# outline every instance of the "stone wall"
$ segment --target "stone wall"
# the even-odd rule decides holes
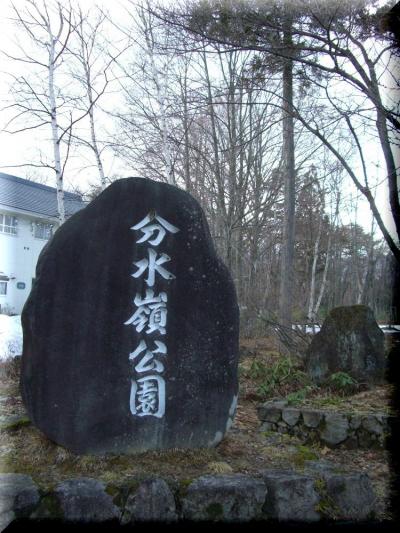
[[[50,519],[65,522],[112,522],[123,525],[144,522],[216,521],[231,522],[247,522],[255,520],[269,520],[311,522],[327,519],[340,520],[372,520],[377,510],[376,498],[368,474],[340,472],[326,462],[308,461],[302,473],[291,470],[272,470],[261,472],[255,477],[243,474],[209,475],[186,481],[169,481],[159,478],[150,478],[122,486],[105,484],[98,480],[83,477],[66,480],[47,491],[40,489],[29,476],[21,474],[0,474],[0,532],[16,519],[33,521]]]
[[[350,449],[359,448],[385,448],[385,440],[389,430],[388,416],[382,413],[366,413],[342,412],[304,408],[296,408],[288,406],[286,401],[271,401],[258,406],[258,415],[262,423],[260,431],[276,431],[296,436],[307,442],[319,442],[331,448],[342,446]]]

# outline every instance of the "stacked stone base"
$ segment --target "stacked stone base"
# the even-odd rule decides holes
[[[332,448],[338,447],[367,449],[372,448],[380,449],[385,448],[385,443],[389,430],[389,417],[381,413],[346,413],[324,410],[288,407],[286,401],[270,401],[258,407],[258,415],[262,423],[261,431],[274,431],[295,436],[305,442],[317,442]]]
[[[0,532],[16,519],[28,519],[32,521],[54,519],[64,522],[136,524],[146,522],[212,521],[235,522],[266,521],[270,520],[308,522],[324,520],[370,520],[374,518],[377,508],[375,495],[369,478],[366,474],[337,472],[333,467],[310,461],[303,473],[287,470],[271,470],[263,472],[257,477],[240,474],[204,476],[184,482],[169,481],[159,478],[151,478],[135,484],[120,486],[111,486],[90,478],[77,478],[64,481],[48,492],[41,491],[29,476],[20,474],[0,474]]]

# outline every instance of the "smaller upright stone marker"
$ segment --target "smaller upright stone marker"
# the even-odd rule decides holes
[[[21,382],[22,397],[32,422],[51,439],[77,453],[134,452],[158,449],[207,447],[217,445],[232,423],[237,401],[238,328],[239,316],[235,290],[229,272],[216,255],[206,220],[198,203],[187,193],[175,187],[141,178],[129,178],[113,183],[87,207],[70,218],[55,234],[39,258],[35,284],[23,311],[24,346],[22,359]]]
[[[386,364],[384,345],[384,334],[380,329],[375,319],[371,309],[363,305],[355,305],[344,307],[338,307],[332,310],[326,319],[319,333],[314,336],[308,351],[306,359],[306,368],[311,377],[317,382],[323,381],[332,374],[341,371],[347,373],[360,382],[378,383],[383,381]]]

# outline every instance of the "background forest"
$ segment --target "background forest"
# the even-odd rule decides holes
[[[400,261],[400,211],[397,180],[399,119],[397,62],[393,4],[366,0],[325,2],[316,0],[290,1],[194,0],[180,3],[124,2],[117,8],[93,6],[87,13],[76,3],[26,0],[10,9],[17,38],[2,51],[10,65],[8,102],[3,111],[3,133],[36,142],[35,154],[28,160],[1,165],[5,171],[19,167],[19,175],[57,185],[60,220],[64,220],[63,189],[78,190],[89,200],[115,179],[136,174],[180,186],[197,198],[205,212],[217,249],[233,275],[239,299],[243,335],[255,335],[270,325],[318,324],[332,307],[362,303],[371,306],[377,319],[385,323],[396,321],[392,298],[394,266]]]

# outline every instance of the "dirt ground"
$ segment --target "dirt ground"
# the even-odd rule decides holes
[[[378,519],[391,519],[389,507],[391,474],[389,454],[387,450],[359,450],[331,449],[318,445],[306,446],[296,438],[286,435],[261,433],[256,408],[264,399],[259,395],[257,385],[246,372],[256,357],[270,362],[279,359],[279,355],[266,349],[267,343],[259,340],[250,346],[248,341],[243,347],[239,369],[240,383],[238,408],[233,427],[215,449],[185,450],[175,449],[163,452],[149,452],[131,456],[107,454],[102,456],[76,455],[52,442],[28,422],[19,393],[17,364],[0,372],[0,472],[16,472],[29,474],[43,488],[53,486],[64,479],[81,476],[94,477],[115,486],[138,481],[147,477],[156,475],[176,483],[186,483],[200,475],[216,473],[244,473],[258,476],[264,470],[274,468],[292,468],[302,472],[305,460],[324,459],[333,462],[346,471],[366,472],[370,477],[377,495],[379,507]],[[343,398],[333,397],[324,391],[304,400],[301,405],[314,405],[319,407],[361,411],[372,411],[389,412],[390,386],[384,385]]]

